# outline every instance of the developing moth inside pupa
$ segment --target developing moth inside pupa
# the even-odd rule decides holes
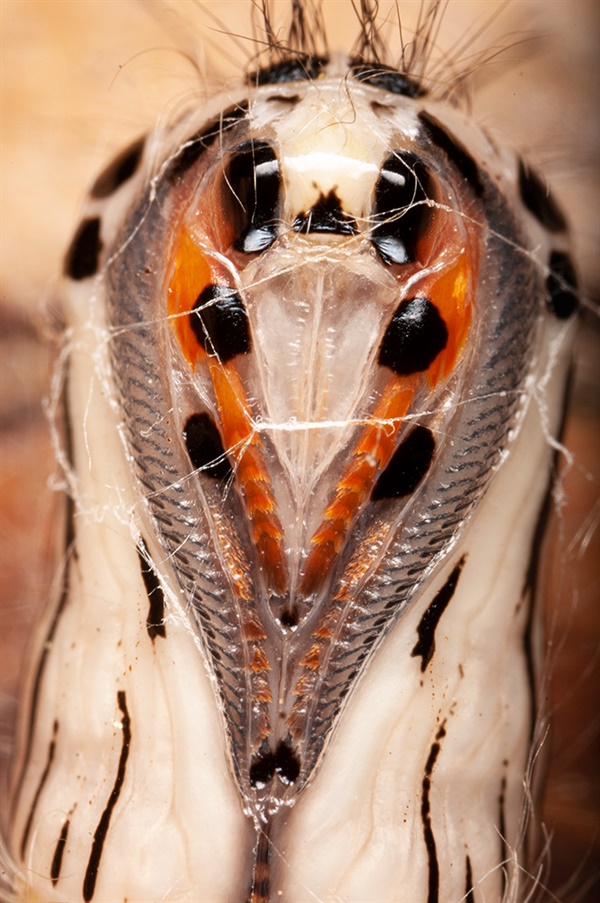
[[[14,819],[9,840],[17,893],[49,899],[378,899],[522,898],[530,886],[523,783],[542,738],[536,732],[535,632],[530,614],[537,566],[535,552],[561,404],[575,300],[565,223],[533,167],[500,150],[447,98],[448,76],[435,81],[419,63],[390,71],[364,5],[363,34],[349,55],[328,53],[312,5],[300,7],[307,19],[282,40],[273,25],[271,53],[248,64],[249,80],[204,105],[188,104],[96,181],[67,258],[64,307],[68,330],[61,380],[70,428],[68,472],[73,501],[64,580],[41,632],[38,656],[29,678],[13,788]]]

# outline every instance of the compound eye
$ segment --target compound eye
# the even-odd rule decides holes
[[[374,219],[375,224],[371,233],[371,240],[385,264],[407,264],[417,260],[417,244],[424,235],[430,221],[432,211],[427,202],[434,199],[433,180],[426,166],[415,154],[406,151],[393,153],[384,162],[375,192]]]
[[[277,218],[281,180],[279,165],[275,152],[268,142],[248,142],[240,147],[227,166],[225,182],[229,198],[227,203],[234,229],[234,246],[236,250],[249,254],[259,253],[270,247],[277,237]]]

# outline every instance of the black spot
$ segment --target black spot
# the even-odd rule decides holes
[[[410,495],[414,491],[425,476],[430,467],[435,450],[435,443],[431,430],[417,425],[398,447],[385,469],[379,477],[372,492],[372,501],[400,498]]]
[[[366,63],[359,61],[351,61],[350,70],[353,77],[359,81],[397,95],[415,98],[423,96],[426,92],[418,81],[407,76],[390,67],[375,63]]]
[[[277,102],[287,104],[291,106],[295,106],[300,100],[300,95],[296,94],[292,95],[282,95],[274,94],[266,99],[270,102]]]
[[[454,595],[465,560],[464,555],[451,573],[447,581],[434,598],[424,614],[417,628],[418,641],[411,653],[412,656],[422,656],[420,669],[423,673],[433,657],[435,650],[435,630],[440,619],[448,604]]]
[[[100,237],[100,231],[101,223],[98,217],[84,219],[78,228],[67,252],[64,267],[64,274],[74,280],[80,281],[96,274],[98,270],[100,254],[103,246]]]
[[[547,305],[550,311],[559,319],[567,319],[578,309],[579,301],[577,294],[577,278],[571,258],[566,252],[552,252],[549,263],[550,273],[546,280],[547,298]]]
[[[294,231],[305,234],[312,233],[330,233],[344,235],[356,235],[358,230],[354,219],[342,210],[340,201],[333,188],[326,197],[321,194],[318,202],[305,213],[301,213],[294,219],[293,226]]]
[[[277,221],[281,181],[279,165],[275,152],[268,143],[255,141],[244,144],[236,152],[227,166],[224,182],[224,189],[235,236],[234,247],[238,250],[247,253],[257,253],[265,250],[277,239],[278,219]]]
[[[149,609],[146,621],[147,632],[153,642],[157,636],[166,637],[165,618],[165,600],[163,591],[155,570],[148,562],[149,555],[144,540],[140,538],[140,543],[137,550],[143,580],[149,602]]]
[[[126,695],[124,691],[117,691],[117,702],[122,715],[121,723],[122,735],[121,749],[115,782],[106,806],[102,814],[94,835],[91,852],[85,874],[82,892],[84,900],[89,903],[94,894],[103,847],[114,808],[117,804],[124,781],[131,740],[131,724],[126,702]]]
[[[380,365],[389,367],[398,375],[403,376],[426,371],[438,355],[446,346],[448,338],[447,327],[434,304],[427,298],[418,297],[402,301],[396,310],[387,328],[380,347],[379,358]]]
[[[274,754],[266,743],[262,744],[260,751],[255,755],[251,764],[249,777],[251,785],[258,789],[263,789],[273,778],[276,773],[284,784],[294,784],[300,774],[300,762],[293,749],[290,741],[288,739],[279,742]]]
[[[392,264],[406,264],[416,260],[417,243],[424,236],[431,218],[431,210],[427,202],[435,197],[433,181],[425,164],[413,153],[406,151],[399,151],[390,155],[384,163],[376,186],[373,216],[374,225],[371,231],[371,240],[385,263]]]
[[[567,223],[561,210],[544,183],[537,173],[529,168],[520,159],[519,164],[519,190],[523,203],[543,226],[551,232],[559,232],[567,229]]]
[[[257,789],[263,789],[272,779],[274,775],[276,762],[275,755],[264,743],[265,750],[262,746],[261,749],[253,758],[250,768],[249,775],[251,786]]]
[[[441,123],[427,112],[423,111],[418,115],[430,141],[442,150],[448,157],[451,162],[466,179],[475,193],[479,197],[483,195],[484,189],[479,168],[475,160],[462,143],[457,140]]]
[[[191,415],[185,426],[183,435],[191,462],[194,469],[201,470],[202,474],[220,480],[228,480],[232,474],[231,466],[224,450],[221,438],[215,423],[208,413]]]
[[[236,356],[250,351],[251,345],[248,318],[242,299],[234,289],[220,284],[214,284],[206,287],[200,294],[190,314],[190,325],[199,343],[208,354],[218,357],[221,363],[225,363]]]
[[[296,607],[292,607],[291,609],[286,609],[282,611],[279,615],[279,620],[282,626],[288,628],[296,627],[298,623],[299,616],[298,615],[298,611]]]
[[[300,55],[294,58],[286,60],[271,66],[261,68],[249,74],[246,82],[259,86],[271,84],[280,84],[292,82],[316,80],[329,61],[327,56],[316,56]]]
[[[94,183],[90,193],[93,198],[101,199],[108,197],[133,176],[137,169],[143,154],[145,139],[140,138],[124,150],[107,166]]]
[[[62,862],[70,825],[70,821],[68,818],[63,824],[59,838],[56,845],[51,865],[51,869],[50,873],[52,885],[56,886],[60,877]]]
[[[171,182],[184,176],[188,170],[215,141],[222,134],[246,116],[248,111],[248,101],[243,101],[233,106],[220,115],[215,117],[202,129],[188,139],[171,162],[166,173],[166,178]]]
[[[300,762],[296,754],[293,749],[289,740],[284,740],[279,743],[275,753],[275,771],[284,784],[294,784],[300,774]]]

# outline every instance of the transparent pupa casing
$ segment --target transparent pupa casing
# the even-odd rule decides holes
[[[30,684],[32,703],[22,731],[12,845],[20,859],[17,890],[46,899],[374,900],[520,897],[520,862],[527,857],[526,811],[536,717],[537,628],[533,610],[537,556],[551,482],[551,438],[560,430],[576,300],[564,219],[536,175],[455,110],[426,96],[417,82],[372,60],[297,54],[255,73],[247,86],[130,148],[95,183],[65,266],[65,309],[70,331],[65,395],[74,496],[64,588],[53,612]],[[543,409],[534,394],[544,384]]]

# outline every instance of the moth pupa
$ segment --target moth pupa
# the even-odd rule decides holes
[[[424,5],[413,35],[393,57],[384,42],[390,27],[377,3],[348,5],[355,22],[354,44],[339,48],[325,19],[328,4],[291,2],[282,25],[279,4],[263,3],[257,48],[239,83],[199,103],[195,96],[128,147],[94,180],[65,258],[61,292],[66,334],[57,378],[65,424],[59,447],[68,489],[63,567],[25,684],[10,798],[11,899],[243,901],[525,899],[538,850],[529,819],[540,735],[541,610],[535,599],[540,544],[552,489],[579,298],[567,220],[536,168],[475,123],[453,92],[454,81],[428,64],[443,6]]]

